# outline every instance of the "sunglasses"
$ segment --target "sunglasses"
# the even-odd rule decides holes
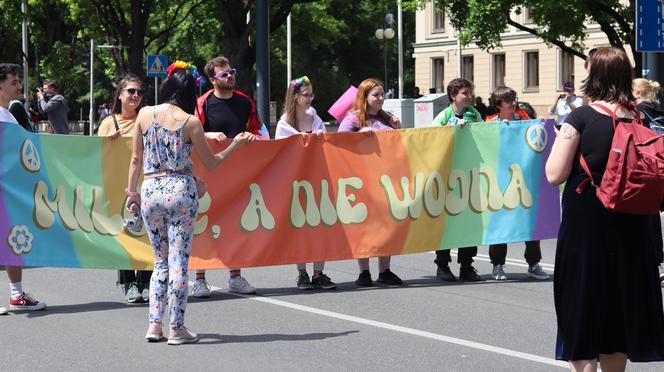
[[[130,88],[124,90],[131,95],[133,95],[144,96],[145,92],[145,90],[141,89]]]
[[[237,69],[234,68],[232,69],[213,76],[210,78],[219,79],[223,79],[233,76],[237,73]]]

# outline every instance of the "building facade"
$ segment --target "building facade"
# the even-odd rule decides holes
[[[584,60],[564,52],[556,46],[548,46],[541,40],[526,32],[509,27],[501,35],[502,47],[488,52],[481,50],[473,43],[460,49],[456,33],[444,12],[435,10],[433,3],[429,3],[425,8],[416,12],[416,42],[414,46],[415,70],[415,83],[423,94],[430,92],[444,93],[448,82],[460,76],[474,82],[476,96],[482,97],[485,104],[495,86],[506,85],[517,91],[519,100],[530,103],[535,109],[539,117],[549,117],[548,108],[562,92],[562,84],[567,81],[574,81],[577,92],[586,74],[584,67]],[[590,23],[585,26],[588,36],[585,42],[586,50],[597,47],[610,45],[608,40],[597,24]],[[530,20],[527,7],[519,14],[513,13],[512,18],[527,26],[536,27]]]

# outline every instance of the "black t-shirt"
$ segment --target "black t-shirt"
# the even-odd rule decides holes
[[[610,116],[602,114],[597,111],[590,106],[582,106],[573,110],[566,119],[565,122],[569,124],[577,130],[581,134],[579,148],[585,159],[592,174],[595,183],[599,184],[604,173],[606,167],[614,133],[613,124],[613,120]],[[575,163],[575,169],[572,170],[572,175],[579,173],[585,173],[577,160]],[[626,118],[622,121],[630,122],[633,120]]]
[[[15,118],[19,124],[25,129],[30,132],[34,132],[33,126],[31,125],[31,121],[23,105],[17,101],[12,103],[9,107],[9,111]]]
[[[217,97],[212,93],[207,99],[204,106],[205,121],[204,128],[204,132],[222,132],[229,138],[233,138],[238,134],[246,130],[247,123],[251,113],[251,103],[248,98],[234,93],[230,99],[221,99]]]

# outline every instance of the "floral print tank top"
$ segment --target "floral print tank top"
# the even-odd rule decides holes
[[[155,118],[148,129],[143,134],[143,144],[144,148],[143,167],[144,174],[164,172],[169,172],[190,175],[192,174],[192,161],[191,156],[192,144],[186,143],[183,134],[183,130],[189,119],[186,120],[183,125],[173,131],[160,125]]]

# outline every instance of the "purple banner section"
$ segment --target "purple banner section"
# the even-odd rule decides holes
[[[547,146],[545,150],[542,154],[542,161],[539,190],[540,202],[537,212],[537,217],[536,221],[540,221],[535,226],[533,233],[533,239],[538,240],[546,237],[557,236],[560,221],[552,220],[552,217],[559,218],[560,214],[551,212],[560,209],[560,193],[558,187],[548,183],[545,172],[545,164],[551,151],[552,146]],[[554,127],[555,120],[551,119],[542,120],[547,134],[547,141],[553,142],[555,138]]]

